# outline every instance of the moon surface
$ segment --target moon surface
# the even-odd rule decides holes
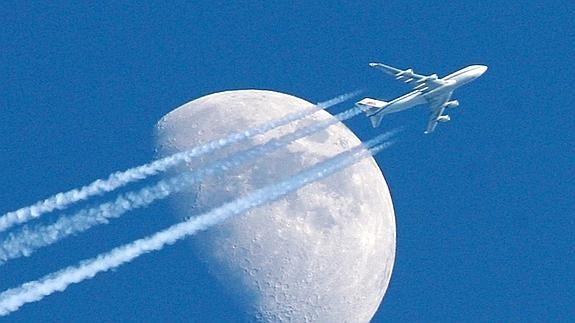
[[[210,271],[255,320],[270,322],[368,322],[377,310],[389,283],[395,256],[395,218],[390,192],[381,171],[373,158],[367,158],[335,174],[313,183],[276,201],[238,216],[193,237],[192,249],[207,265]],[[163,117],[156,126],[157,153],[162,156],[190,149],[197,145],[237,132],[309,107],[311,103],[287,94],[261,90],[238,90],[211,94],[185,104]],[[201,213],[253,190],[288,178],[302,170],[359,144],[360,140],[341,122],[325,130],[298,140],[252,163],[209,178],[174,198],[175,213],[179,219]],[[209,155],[199,157],[183,167],[194,168],[314,123],[333,117],[325,110],[309,117]]]

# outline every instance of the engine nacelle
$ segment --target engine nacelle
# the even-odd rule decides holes
[[[395,75],[397,79],[402,79],[411,78],[414,76],[414,72],[413,69],[406,69],[408,70],[401,71],[399,72]]]
[[[438,78],[437,74],[431,74],[433,75],[426,76],[415,81],[418,83],[420,83],[419,87],[420,86],[422,86],[428,81],[436,81]]]
[[[447,122],[451,120],[449,115],[442,115],[437,118],[437,121],[443,123]]]
[[[459,106],[459,101],[455,100],[451,100],[453,101],[448,101],[445,105],[446,108],[455,108]]]

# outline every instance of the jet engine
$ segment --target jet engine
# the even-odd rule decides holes
[[[420,83],[419,87],[420,86],[421,86],[426,83],[424,82],[431,81],[437,81],[438,79],[438,78],[437,74],[431,74],[433,75],[426,76],[417,80],[416,79],[416,83]]]
[[[407,77],[411,77],[415,74],[414,73],[413,69],[410,68],[408,69],[402,72],[404,73],[400,74],[403,75]]]
[[[457,100],[451,100],[453,101],[448,101],[445,105],[446,108],[455,108],[459,106],[459,101]]]
[[[414,76],[414,72],[413,69],[406,69],[408,70],[401,71],[399,72],[395,75],[397,80],[407,79],[411,78]]]
[[[443,123],[447,122],[451,120],[449,115],[441,115],[443,116],[439,116],[437,119],[438,122],[442,122]]]

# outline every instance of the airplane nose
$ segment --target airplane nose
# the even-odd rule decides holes
[[[484,65],[476,65],[475,71],[476,69],[477,77],[478,77],[485,73],[487,71],[488,67]]]

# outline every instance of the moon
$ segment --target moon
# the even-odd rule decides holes
[[[381,171],[373,158],[366,158],[343,170],[291,193],[277,201],[252,210],[193,237],[192,249],[207,265],[211,274],[245,307],[247,314],[259,321],[276,322],[368,322],[378,309],[389,283],[395,257],[396,238],[394,209],[388,187]],[[156,126],[156,148],[158,156],[167,156],[286,115],[311,106],[309,102],[283,93],[261,90],[237,90],[216,93],[199,98],[183,105],[164,116]],[[179,219],[201,213],[254,190],[290,177],[300,171],[359,144],[360,140],[341,122],[324,130],[291,143],[255,162],[209,178],[174,198],[174,213]],[[192,169],[328,118],[334,118],[328,112],[322,111],[306,118],[209,155],[199,157],[179,170]]]

